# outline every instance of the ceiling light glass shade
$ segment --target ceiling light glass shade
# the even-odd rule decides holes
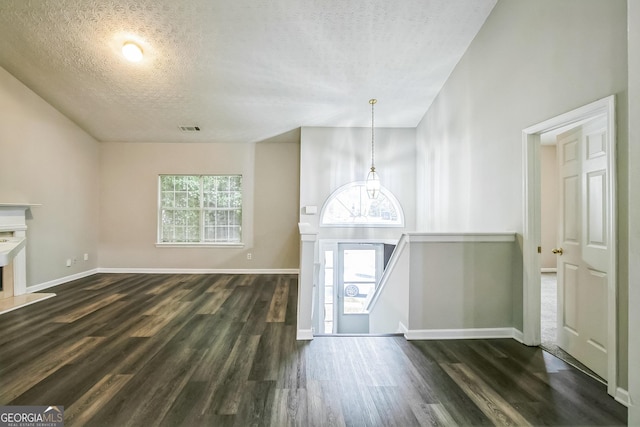
[[[126,42],[122,48],[122,53],[126,59],[132,62],[137,62],[141,61],[143,57],[143,53],[141,48],[136,44],[132,42]]]
[[[367,194],[370,199],[375,199],[379,196],[381,186],[379,177],[376,171],[375,172],[375,167],[371,167],[371,169],[367,176],[365,186]]]

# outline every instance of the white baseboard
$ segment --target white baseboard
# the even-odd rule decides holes
[[[296,339],[299,340],[313,340],[313,330],[311,329],[299,329],[297,330]]]
[[[98,268],[97,273],[123,273],[146,274],[299,274],[299,269],[197,269],[175,268]]]
[[[481,339],[504,338],[512,338],[522,343],[523,333],[515,328],[480,328],[458,329],[439,329],[407,330],[404,337],[408,340],[436,340],[459,339]]]
[[[557,273],[557,268],[541,268],[541,273]]]
[[[630,407],[630,397],[628,391],[620,387],[616,388],[616,393],[614,397],[616,401],[617,401],[626,407]]]
[[[128,273],[151,274],[299,274],[299,269],[258,269],[254,270],[248,269],[165,269],[143,268],[96,268],[43,283],[27,287],[27,293],[34,293],[75,280],[99,273]]]
[[[82,272],[43,283],[36,285],[27,287],[27,293],[33,293],[75,280],[79,279],[98,273],[98,269],[93,269]]]
[[[408,328],[401,322],[399,322],[397,333],[404,334],[406,335],[408,331]]]

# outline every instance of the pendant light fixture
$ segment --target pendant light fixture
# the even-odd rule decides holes
[[[369,199],[376,199],[380,191],[380,186],[381,188],[379,177],[376,171],[374,161],[375,148],[374,143],[374,106],[378,100],[375,99],[370,99],[369,102],[371,105],[371,112],[372,116],[371,121],[371,167],[366,179],[366,189]]]

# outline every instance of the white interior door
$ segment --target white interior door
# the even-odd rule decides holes
[[[610,271],[609,252],[613,237],[607,235],[608,225],[607,204],[610,199],[607,194],[609,176],[606,137],[606,122],[603,118],[593,120],[557,136],[558,150],[560,208],[557,251],[558,259],[558,345],[601,377],[607,379],[607,355],[608,307],[607,276]]]

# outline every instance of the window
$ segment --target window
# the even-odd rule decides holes
[[[404,216],[400,204],[392,194],[382,186],[380,193],[376,199],[370,199],[367,194],[364,180],[347,184],[336,190],[327,200],[322,210],[321,221],[321,226],[375,226],[382,227],[386,226],[397,227],[404,227]]]
[[[219,244],[240,243],[242,235],[242,175],[159,175],[159,218],[158,243],[200,243]]]

